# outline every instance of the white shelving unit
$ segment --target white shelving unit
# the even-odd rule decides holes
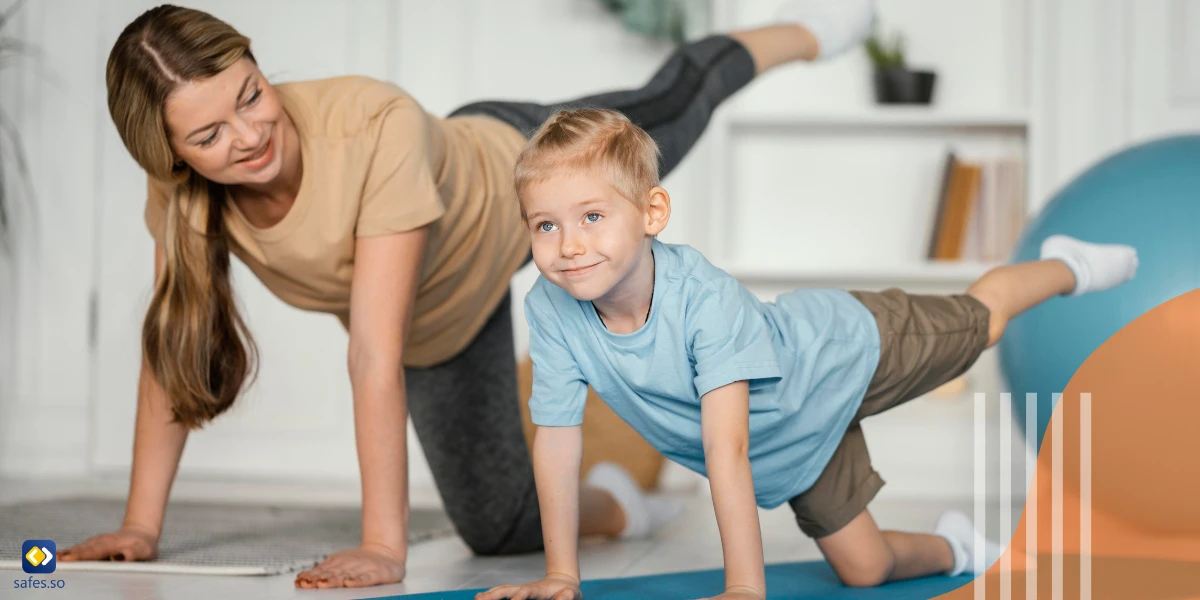
[[[907,129],[996,130],[1010,132],[1024,131],[1029,125],[1029,114],[1023,110],[975,112],[939,110],[925,107],[909,107],[898,106],[848,111],[832,111],[752,113],[733,113],[726,124],[736,130],[768,130],[809,129],[822,128],[829,129],[894,128]]]
[[[712,261],[748,285],[806,283],[907,285],[952,290],[979,277],[995,264],[971,262],[945,263],[924,260],[924,228],[932,226],[945,149],[954,149],[964,159],[1016,154],[1026,159],[1027,207],[1035,211],[1036,156],[1041,141],[1032,82],[1037,68],[1031,44],[1037,23],[1028,0],[988,0],[973,8],[948,0],[921,0],[926,3],[898,2],[879,5],[885,30],[898,28],[925,45],[939,73],[938,97],[932,106],[876,105],[870,95],[870,67],[862,57],[841,57],[838,64],[801,67],[742,92],[740,100],[715,115],[708,132],[712,157],[708,179],[707,252]],[[731,0],[714,1],[714,28],[724,30],[763,20],[763,6]],[[993,18],[995,24],[974,38],[959,37],[953,24],[973,22],[980,17]],[[945,13],[935,24],[919,15],[938,11]],[[778,252],[780,248],[797,248],[794,257]],[[794,236],[786,224],[797,223]],[[909,43],[915,56],[920,44]]]
[[[1029,164],[1033,123],[1026,110],[961,111],[922,107],[888,106],[842,111],[753,112],[732,110],[713,119],[711,134],[714,155],[713,166],[708,175],[712,199],[709,204],[709,249],[714,262],[745,283],[830,282],[840,283],[939,284],[956,285],[973,281],[997,263],[929,261],[918,255],[889,256],[889,260],[873,260],[859,264],[851,262],[779,264],[777,257],[746,254],[734,233],[738,220],[750,218],[735,204],[739,199],[734,180],[747,175],[736,171],[735,149],[746,140],[769,140],[782,145],[799,143],[806,138],[847,140],[875,136],[917,140],[926,143],[944,143],[947,148],[956,147],[952,140],[959,139],[985,144],[1000,140],[1017,145]],[[937,199],[932,195],[934,179],[940,177],[941,155],[927,165],[931,190],[927,205],[920,208],[931,215]],[[795,172],[780,174],[789,178],[802,178],[807,174],[798,167]],[[1032,174],[1027,172],[1027,196],[1032,190]],[[845,227],[847,223],[830,222],[830,227]],[[797,198],[804,195],[803,188],[796,190]],[[830,198],[817,198],[817,202],[834,201]],[[1026,201],[1031,211],[1035,202]]]
[[[849,267],[832,265],[824,267],[792,267],[765,265],[747,261],[719,264],[724,270],[746,284],[769,283],[780,283],[829,282],[851,284],[886,282],[897,284],[940,284],[957,285],[971,283],[997,264],[976,262],[919,262],[895,264],[869,265]]]

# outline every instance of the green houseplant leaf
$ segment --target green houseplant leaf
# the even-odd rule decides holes
[[[897,32],[893,34],[889,39],[885,39],[881,32],[877,28],[864,43],[867,52],[876,69],[884,69],[893,68],[902,69],[906,67],[906,41],[903,35]]]

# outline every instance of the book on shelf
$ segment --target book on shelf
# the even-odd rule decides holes
[[[1026,210],[1024,164],[1020,157],[1011,156],[968,162],[952,151],[947,153],[929,241],[927,258],[939,261],[964,261],[999,262],[1008,259],[1025,224]]]
[[[958,163],[957,155],[952,151],[947,152],[942,174],[942,181],[939,190],[937,203],[934,214],[933,226],[928,250],[927,258],[932,259],[936,257],[938,250],[938,245],[942,230],[942,220],[941,215],[945,212],[950,194],[952,178]]]

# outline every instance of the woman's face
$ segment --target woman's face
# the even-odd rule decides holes
[[[220,73],[210,78],[181,84],[168,96],[165,113],[171,144],[178,159],[184,161],[201,176],[220,184],[233,185],[266,186],[279,175],[290,129],[288,118],[274,90],[251,60],[243,58]]]

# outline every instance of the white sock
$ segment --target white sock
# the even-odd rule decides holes
[[[653,534],[680,514],[683,505],[677,501],[645,494],[637,483],[625,469],[615,463],[603,462],[597,464],[590,470],[585,483],[609,492],[624,511],[626,523],[625,528],[618,536],[623,539],[633,539],[645,537]]]
[[[819,52],[817,60],[828,60],[863,42],[870,34],[876,15],[875,0],[789,0],[777,8],[776,19],[783,23],[793,23],[803,25],[812,32],[819,42]]]
[[[1109,289],[1133,278],[1138,267],[1138,258],[1136,249],[1130,246],[1117,244],[1097,244],[1085,242],[1065,235],[1052,235],[1042,242],[1040,258],[1061,260],[1075,274],[1076,286],[1070,295],[1077,296],[1086,293]]]
[[[950,546],[954,555],[954,565],[947,575],[954,576],[967,572],[977,574],[984,572],[999,559],[1004,550],[1000,545],[985,539],[977,532],[971,519],[960,511],[948,511],[939,516],[933,532],[945,539]],[[976,564],[982,550],[982,565]]]

